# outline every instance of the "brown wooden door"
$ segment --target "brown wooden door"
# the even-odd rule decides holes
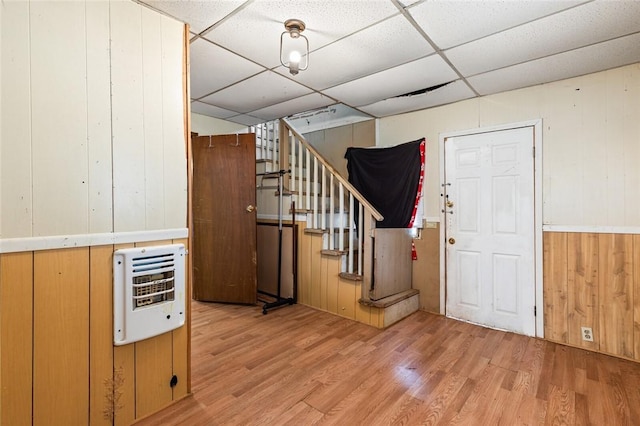
[[[239,135],[199,136],[192,139],[193,163],[193,293],[195,300],[249,304],[256,303],[257,282],[256,275],[256,221],[255,200],[256,196],[255,159],[255,134],[241,134]]]

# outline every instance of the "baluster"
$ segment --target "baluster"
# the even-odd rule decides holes
[[[358,235],[357,248],[358,258],[357,271],[358,275],[362,275],[363,243],[363,232],[364,222],[363,205],[359,202],[358,223]]]
[[[348,223],[349,229],[349,237],[348,242],[349,240],[348,255],[348,273],[353,274],[354,261],[353,257],[354,231],[353,233],[354,203],[354,198],[352,193],[349,193],[349,219]]]
[[[306,179],[306,208],[308,211],[311,210],[311,169],[311,156],[309,150],[305,148],[306,162],[306,171],[305,175]]]
[[[319,186],[318,177],[318,162],[317,157],[314,156],[313,163],[313,183],[312,181],[313,187],[312,191],[313,193],[313,228],[316,229],[320,228],[318,221],[318,184]]]
[[[339,186],[339,215],[340,219],[339,234],[339,250],[342,251],[344,250],[344,211],[344,188],[342,183],[340,181]]]
[[[263,153],[261,158],[268,162],[269,157],[268,156],[268,139],[265,134],[264,129],[264,124],[261,124],[258,128],[260,132],[261,146]]]
[[[334,235],[335,231],[334,221],[335,211],[335,205],[334,192],[335,194],[334,185],[334,175],[330,173],[330,180],[329,185],[330,197],[329,201],[330,205],[329,210],[329,239],[330,245],[329,249],[334,251],[335,247]]]
[[[326,230],[326,167],[323,163],[322,168],[321,185],[320,189],[321,203],[321,228],[323,231]]]
[[[297,144],[298,148],[298,153],[299,157],[298,168],[299,171],[298,176],[299,186],[298,184],[299,197],[298,202],[301,210],[305,208],[303,190],[304,170],[303,163],[304,155],[304,151],[302,143],[298,142]]]
[[[290,189],[293,195],[294,193],[295,195],[296,187],[296,143],[295,145],[296,139],[292,135],[290,131],[291,130],[287,130],[287,143],[290,143],[290,156],[291,168],[290,185]]]
[[[272,130],[270,134],[273,142],[274,150],[273,158],[274,170],[281,170],[280,163],[280,142],[277,136],[277,126],[275,121],[272,121]],[[285,164],[282,168],[284,169],[286,166]]]

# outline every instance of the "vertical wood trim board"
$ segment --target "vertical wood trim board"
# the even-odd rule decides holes
[[[114,249],[112,245],[91,247],[89,252],[90,260],[89,319],[90,323],[89,350],[89,389],[90,425],[111,425],[113,420],[113,292],[112,288],[113,278],[113,270],[112,261]]]
[[[574,248],[568,251],[567,275],[568,315],[568,343],[588,349],[597,350],[598,346],[596,342],[589,342],[582,339],[581,327],[591,327],[594,335],[598,335],[599,328],[598,317],[598,308],[599,268],[598,261],[599,257],[598,234],[569,233],[567,246]]]
[[[634,285],[633,289],[634,299],[633,303],[634,307],[634,321],[633,328],[634,332],[633,336],[634,342],[634,359],[640,360],[640,235],[633,235],[633,266],[634,272],[633,279]]]
[[[545,338],[550,340],[621,357],[640,361],[640,235],[621,234],[544,232],[544,264]],[[590,327],[593,331],[594,343],[582,340],[581,327]]]
[[[544,311],[545,337],[550,340],[567,343],[568,326],[567,287],[567,235],[563,233],[545,233],[543,240],[543,281],[545,286],[544,291]]]
[[[32,307],[33,293],[33,254],[30,252],[6,254],[0,256],[0,335],[2,346],[0,353],[0,404],[2,408],[0,414],[0,424],[21,426],[26,425],[31,425],[32,417],[32,359],[33,311]]]
[[[33,384],[33,424],[86,424],[89,418],[89,323],[89,248],[75,248],[73,249],[36,252],[34,256],[34,291],[33,302],[34,314],[33,333],[34,337]]]
[[[600,318],[600,348],[603,352],[633,358],[633,298],[632,265],[633,236],[617,234],[604,234],[599,236],[600,240],[600,259],[599,266],[602,279],[599,296],[601,313]]]
[[[113,346],[113,422],[114,426],[127,426],[133,423],[136,417],[135,372],[135,343],[122,346]],[[130,248],[134,248],[134,244],[122,244],[114,246],[114,250]]]

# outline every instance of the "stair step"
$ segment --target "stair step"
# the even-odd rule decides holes
[[[419,290],[415,289],[410,289],[403,292],[399,293],[377,300],[358,299],[358,302],[363,305],[368,306],[380,308],[385,308],[392,305],[396,304],[404,300],[419,294]]]
[[[336,250],[338,249],[331,250],[325,249],[327,250],[321,250],[321,254],[327,256],[333,256],[337,257],[345,255],[350,251],[346,250]]]
[[[363,276],[358,274],[353,273],[341,272],[340,274],[339,272],[339,277],[346,280],[355,281],[363,281]]]

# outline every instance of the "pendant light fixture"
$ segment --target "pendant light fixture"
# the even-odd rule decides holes
[[[282,65],[288,68],[292,75],[297,75],[299,71],[308,69],[309,62],[309,43],[307,38],[301,34],[306,27],[304,22],[298,19],[289,19],[283,23],[286,30],[281,34],[280,45],[280,60]],[[302,61],[305,66],[300,66]],[[289,37],[285,37],[288,33]]]

